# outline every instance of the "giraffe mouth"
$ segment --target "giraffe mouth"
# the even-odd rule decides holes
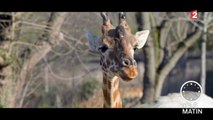
[[[125,81],[130,81],[137,77],[138,73],[137,71],[137,67],[135,66],[130,66],[128,67],[124,67],[122,68],[120,73],[119,74],[121,78]]]

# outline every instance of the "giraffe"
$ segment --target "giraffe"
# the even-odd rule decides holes
[[[135,35],[132,34],[131,29],[126,19],[126,15],[122,12],[119,13],[119,23],[116,27],[112,25],[112,23],[109,17],[107,12],[101,12],[101,16],[103,20],[103,23],[101,27],[102,32],[102,36],[99,38],[95,36],[88,32],[87,33],[87,37],[89,41],[89,46],[90,50],[99,54],[100,56],[100,63],[103,73],[103,90],[104,102],[103,107],[106,108],[122,108],[122,102],[121,97],[119,91],[119,79],[126,81],[130,81],[137,77],[138,74],[137,69],[137,64],[134,58],[134,54],[135,50],[142,48],[145,44],[147,40],[149,34],[149,30],[138,31]]]

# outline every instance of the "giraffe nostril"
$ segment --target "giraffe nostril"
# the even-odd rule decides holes
[[[133,60],[125,58],[122,60],[122,65],[126,67],[131,65],[136,66],[137,66],[137,64],[135,60],[133,58]]]
[[[122,64],[125,66],[129,66],[131,62],[129,59],[123,59]]]

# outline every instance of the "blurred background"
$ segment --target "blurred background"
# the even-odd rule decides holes
[[[0,12],[0,107],[39,108],[99,108],[103,107],[102,83],[102,74],[98,55],[89,51],[88,46],[88,41],[84,33],[89,32],[99,37],[101,36],[101,30],[102,20],[99,12]],[[138,65],[139,74],[137,78],[130,82],[126,82],[120,81],[120,91],[124,107],[134,107],[155,102],[161,96],[166,96],[171,93],[179,93],[181,85],[186,81],[193,80],[201,84],[204,92],[208,97],[213,97],[213,13],[209,12],[198,12],[196,20],[191,19],[190,12],[126,12],[127,20],[132,29],[132,33],[136,33],[139,30],[149,29],[151,32],[148,40],[144,48],[136,52],[135,55]],[[118,25],[118,12],[110,12],[109,15],[114,25]]]

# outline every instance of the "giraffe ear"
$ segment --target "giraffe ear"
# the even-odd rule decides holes
[[[101,40],[101,39],[89,32],[86,32],[86,38],[88,39],[89,43],[89,47],[90,51],[97,53],[101,52],[99,50],[99,49],[102,45],[103,47]]]
[[[135,36],[137,40],[138,44],[137,42],[137,48],[140,49],[144,46],[148,38],[148,36],[150,32],[149,30],[142,30],[144,31],[140,31],[135,34]]]

